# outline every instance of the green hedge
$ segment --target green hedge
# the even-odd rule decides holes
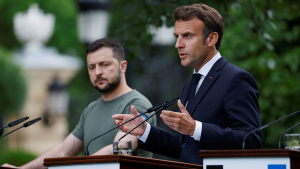
[[[4,116],[9,112],[14,112],[18,111],[22,107],[26,94],[26,86],[25,79],[20,68],[13,62],[11,53],[0,46],[0,108],[1,106],[0,112],[2,116]]]
[[[11,165],[17,166],[21,166],[37,158],[37,156],[24,150],[9,150],[5,149],[0,151],[0,166],[6,163],[10,164]]]

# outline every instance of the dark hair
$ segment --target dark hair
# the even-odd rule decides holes
[[[113,57],[117,59],[119,61],[125,60],[125,55],[124,50],[122,46],[117,40],[109,38],[101,38],[103,39],[99,39],[91,43],[86,49],[86,53],[89,54],[91,52],[93,52],[101,48],[102,47],[108,47],[112,48],[113,52]]]
[[[173,16],[176,21],[181,20],[186,21],[191,19],[195,16],[205,24],[205,27],[203,33],[203,41],[204,45],[206,43],[206,39],[210,33],[211,34],[213,32],[217,32],[219,36],[218,40],[215,46],[218,51],[220,48],[223,35],[224,28],[224,24],[222,16],[218,13],[215,9],[208,6],[200,3],[201,4],[195,4],[187,6],[182,6],[175,9],[173,13]]]

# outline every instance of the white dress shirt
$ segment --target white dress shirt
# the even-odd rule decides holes
[[[203,81],[212,67],[219,58],[221,58],[221,56],[219,52],[209,61],[197,72],[194,70],[193,72],[194,74],[197,73],[202,75],[196,87],[195,96]],[[194,133],[192,137],[197,141],[201,141],[200,140],[202,132],[202,122],[195,120],[196,121],[196,125]],[[137,136],[139,140],[143,141],[145,143],[147,139],[151,129],[151,125],[147,122],[147,126],[145,131],[143,135],[141,136]],[[184,106],[186,107],[188,103],[187,101],[187,104]]]

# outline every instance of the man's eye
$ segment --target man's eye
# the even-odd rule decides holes
[[[186,37],[190,37],[190,34],[186,34]]]
[[[90,70],[94,69],[94,67],[89,67]]]

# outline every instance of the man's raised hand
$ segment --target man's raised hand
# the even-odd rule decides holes
[[[181,112],[182,113],[165,110],[163,110],[161,115],[160,116],[165,123],[166,124],[171,128],[182,134],[187,135],[193,135],[195,130],[196,124],[195,120],[191,117],[189,113],[185,108],[181,102],[182,101],[178,100],[178,107],[180,108]]]
[[[113,120],[114,119],[116,120],[114,121],[116,125],[119,125],[139,115],[139,114],[136,110],[132,104],[130,108],[132,115],[126,114],[117,114],[112,116]],[[140,117],[133,120],[132,121],[125,124],[118,128],[120,129],[124,132],[126,133],[128,132],[139,124],[143,121],[142,117]],[[134,135],[138,135],[142,136],[144,133],[146,129],[147,125],[148,124],[144,123],[143,124],[134,130],[129,134]]]

